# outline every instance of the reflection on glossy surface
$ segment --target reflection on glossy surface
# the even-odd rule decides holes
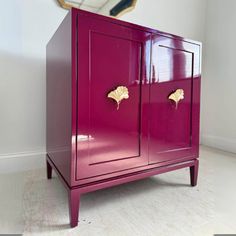
[[[91,37],[91,45],[92,49],[90,53],[91,59],[91,67],[90,100],[90,134],[95,138],[96,142],[104,142],[104,139],[108,139],[108,144],[110,140],[114,140],[114,144],[110,149],[108,154],[104,149],[103,154],[103,160],[106,161],[137,156],[139,155],[139,107],[140,85],[133,85],[133,80],[140,77],[139,72],[140,45],[139,43],[104,35],[97,33],[93,33]],[[116,88],[116,85],[121,85],[126,86],[129,90],[129,99],[123,101],[122,105],[118,111],[114,107],[113,101],[106,98],[107,93],[112,88]],[[90,163],[96,163],[98,158],[97,151],[90,146]],[[131,150],[124,155],[124,149]],[[104,66],[110,70],[103,70]],[[128,112],[132,109],[132,113]],[[104,46],[107,49],[104,51]]]
[[[89,18],[84,17],[78,20],[79,26],[78,39],[81,43],[79,45],[79,51],[83,53],[83,57],[79,57],[78,68],[79,74],[79,78],[84,78],[78,81],[78,135],[85,135],[93,137],[93,140],[89,139],[80,143],[77,148],[77,169],[77,178],[81,179],[86,177],[109,173],[148,164],[148,160],[145,133],[141,134],[141,129],[143,125],[141,118],[142,114],[142,105],[148,95],[142,89],[143,82],[148,76],[143,68],[149,67],[149,61],[145,62],[146,46],[150,41],[150,34],[117,25],[104,21],[97,22]],[[108,94],[117,100],[118,104],[122,101],[118,110],[114,104],[114,100],[106,98]],[[122,88],[122,93],[118,93],[117,88]],[[143,91],[143,100],[140,99]],[[87,61],[90,63],[83,63]]]
[[[194,110],[196,105],[199,105],[199,99],[195,105],[192,96],[199,97],[199,77],[200,73],[199,60],[199,50],[196,45],[172,38],[156,35],[153,39],[152,68],[152,82],[150,92],[150,108],[151,112],[150,133],[150,148],[149,159],[150,163],[154,163],[159,162],[176,159],[186,156],[195,156],[198,143],[198,137],[192,133],[197,132],[196,128],[199,123],[199,111]],[[181,96],[175,96],[177,91],[184,91],[184,100],[178,105],[179,100],[183,98],[182,92],[177,94]],[[175,103],[169,103],[168,97],[175,101]]]
[[[77,135],[77,142],[80,142],[92,140],[95,139],[90,135],[84,135],[80,134],[82,135]]]
[[[153,69],[155,76],[151,82],[164,82],[181,79],[190,78],[192,77],[192,69],[193,53],[185,50],[182,44],[180,48],[181,49],[177,49],[180,43],[173,40],[169,38],[163,39],[162,37],[159,42],[154,42],[153,47],[153,54],[152,58],[153,62]],[[158,75],[155,74],[158,73]]]

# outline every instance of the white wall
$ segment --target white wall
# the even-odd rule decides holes
[[[57,28],[68,11],[57,6],[56,0],[12,0],[4,2],[4,6],[0,8],[0,133],[0,158],[30,155],[41,155],[45,153],[45,51],[46,44]],[[206,56],[203,63],[204,75],[203,79],[202,114],[202,143],[215,146],[236,152],[235,138],[236,130],[234,123],[236,119],[234,81],[234,44],[236,36],[233,26],[236,21],[236,0],[210,0],[207,12],[207,27],[205,32],[206,0],[180,0],[176,1],[170,0],[138,0],[136,9],[121,18],[121,19],[183,36],[204,42],[206,31]],[[102,13],[107,14],[106,5]]]
[[[120,19],[130,22],[157,29],[163,31],[179,35],[188,38],[200,41],[204,41],[205,32],[206,0],[137,0],[136,6],[134,10],[123,15]],[[115,5],[119,0],[112,0],[99,12],[105,15],[109,15],[109,11],[110,7]]]
[[[68,11],[58,7],[56,1],[52,0],[12,0],[10,1],[4,1],[0,9],[0,114],[0,158],[29,155],[41,155],[45,153],[45,80],[46,67],[45,66],[46,44],[57,28]]]
[[[236,64],[235,60],[236,50],[235,44],[236,40],[236,32],[235,28],[236,22],[236,0],[209,0],[207,10],[206,34],[205,51],[205,60],[203,88],[202,119],[202,142],[207,145],[236,153],[236,102],[236,81],[235,72]]]

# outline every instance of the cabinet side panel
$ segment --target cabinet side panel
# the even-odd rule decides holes
[[[71,141],[72,137],[71,122],[71,100],[72,96],[71,85],[71,11],[65,18],[50,41],[47,46],[47,58],[46,67],[47,80],[46,84],[47,88],[46,90],[47,96],[47,153],[68,184],[70,184],[71,162]]]

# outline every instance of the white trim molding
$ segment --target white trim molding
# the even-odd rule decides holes
[[[43,168],[45,167],[45,162],[46,152],[41,150],[37,151],[29,151],[25,152],[13,153],[1,154],[0,157],[0,174],[3,174],[15,172],[19,172],[36,169]]]
[[[205,134],[201,135],[201,144],[211,147],[216,148],[221,150],[226,151],[233,153],[236,153],[236,139],[232,139],[223,137],[208,135],[203,135]]]
[[[46,151],[38,150],[34,150],[36,151],[28,151],[24,152],[10,153],[0,154],[0,160],[3,159],[10,158],[27,157],[31,156],[46,155]]]

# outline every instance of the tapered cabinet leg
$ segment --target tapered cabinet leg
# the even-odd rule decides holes
[[[46,160],[47,170],[47,179],[51,179],[52,177],[52,168],[49,162]]]
[[[69,209],[70,223],[71,227],[76,227],[78,224],[79,211],[80,199],[80,195],[78,190],[74,189],[75,190],[68,190],[69,200]]]
[[[197,184],[198,174],[199,164],[199,160],[196,160],[195,163],[195,165],[190,167],[190,176],[191,186],[196,186]]]

